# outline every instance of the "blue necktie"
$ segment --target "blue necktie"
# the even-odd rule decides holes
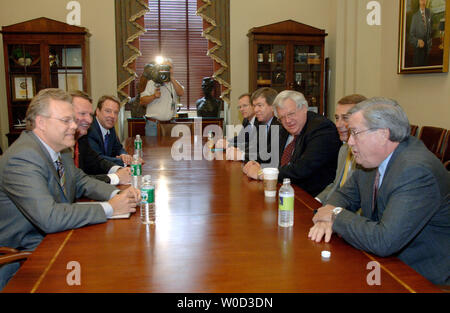
[[[108,151],[107,149],[108,145],[109,137],[109,132],[105,135],[104,141],[104,145],[105,155]]]

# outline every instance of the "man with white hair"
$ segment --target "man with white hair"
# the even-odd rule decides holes
[[[334,192],[324,207],[319,208],[313,219],[314,224],[308,235],[310,239],[319,243],[325,235],[325,242],[329,242],[334,231],[353,246],[379,256],[396,256],[432,282],[438,284],[450,285],[450,175],[443,165],[424,145],[421,141],[410,135],[409,121],[405,113],[395,100],[383,98],[372,98],[358,104],[349,111],[349,129],[350,135],[348,142],[356,161],[363,169],[356,169],[348,181],[339,189]],[[362,211],[361,216],[355,213],[360,207]]]
[[[274,101],[276,115],[281,122],[283,127],[280,131],[279,144],[280,161],[278,166],[279,172],[278,180],[281,181],[285,178],[290,178],[291,182],[299,186],[313,196],[315,196],[324,189],[327,185],[333,181],[335,175],[338,152],[341,144],[337,130],[335,125],[325,117],[308,110],[308,105],[306,100],[300,92],[289,90],[285,90],[278,94]],[[250,161],[245,166],[243,170],[249,177],[256,179],[262,179],[262,172],[260,164],[254,161]]]

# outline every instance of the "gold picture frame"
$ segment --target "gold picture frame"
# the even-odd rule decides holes
[[[12,95],[13,101],[27,101],[32,99],[35,95],[36,90],[34,77],[29,75],[12,75]]]
[[[450,25],[450,0],[400,0],[399,34],[398,63],[398,74],[423,73],[436,73],[448,72],[449,61]],[[420,7],[425,2],[425,9],[422,14]]]

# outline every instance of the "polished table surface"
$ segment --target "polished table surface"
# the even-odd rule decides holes
[[[252,181],[243,175],[241,163],[222,160],[174,160],[171,155],[173,138],[144,138],[144,174],[150,174],[156,182],[156,225],[150,226],[141,224],[138,211],[128,219],[110,220],[105,223],[48,235],[5,288],[4,292],[220,292],[437,292],[440,290],[395,257],[379,258],[354,248],[334,234],[330,243],[316,243],[309,240],[307,235],[312,223],[313,210],[320,204],[299,188],[295,188],[295,215],[293,228],[282,228],[277,226],[277,200],[264,197],[262,182]],[[367,265],[376,260],[380,265],[380,285],[368,285],[368,278],[374,278],[374,268]],[[79,285],[68,285],[75,268],[70,266],[72,260],[78,262],[81,272]],[[330,259],[321,259],[322,250],[332,251]]]

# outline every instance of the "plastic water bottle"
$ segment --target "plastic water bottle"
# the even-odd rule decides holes
[[[213,150],[214,146],[213,134],[211,130],[210,132],[209,130],[208,135],[207,145],[210,150]]]
[[[137,154],[139,158],[143,158],[142,141],[139,134],[137,134],[135,139],[134,142],[134,154]]]
[[[283,184],[280,188],[279,193],[279,202],[278,221],[278,225],[282,227],[289,227],[293,226],[294,222],[294,190],[290,184],[290,178],[283,178]]]
[[[141,222],[144,224],[154,224],[156,219],[155,212],[155,188],[151,180],[151,176],[146,174],[143,178],[141,190],[141,197],[140,214]]]
[[[140,159],[138,155],[138,154],[135,153],[133,156],[133,160],[131,166],[132,186],[138,189],[140,188],[142,173],[142,167]]]

